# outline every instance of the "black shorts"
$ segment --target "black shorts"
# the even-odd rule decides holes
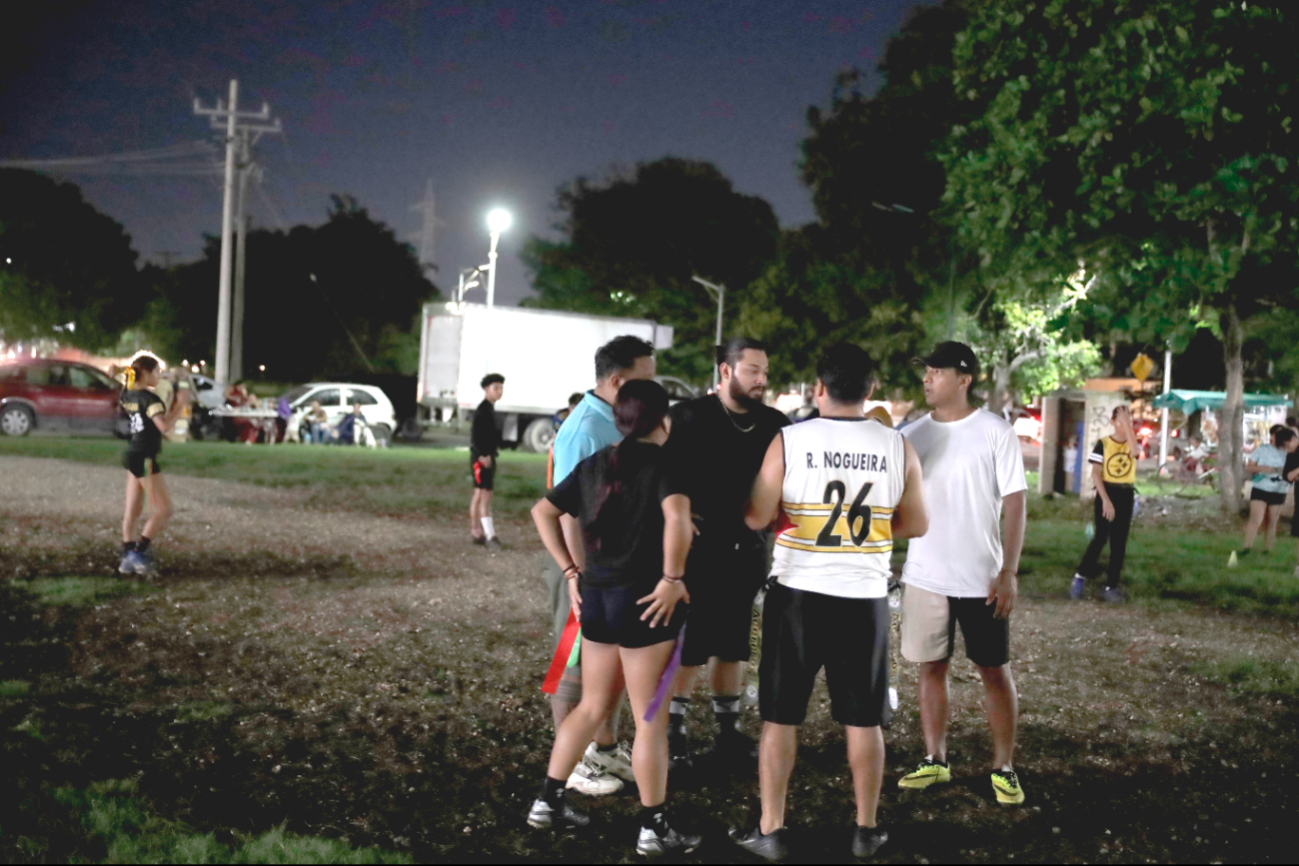
[[[617,587],[605,588],[582,586],[580,590],[582,603],[580,622],[582,638],[598,643],[617,645],[626,648],[641,648],[676,639],[687,617],[687,604],[678,604],[670,621],[651,628],[649,620],[642,621],[640,617],[650,605],[637,604],[637,600],[649,594],[653,589]]]
[[[1286,497],[1286,493],[1276,493],[1253,488],[1251,491],[1250,500],[1263,502],[1270,506],[1280,506],[1285,504]]]
[[[476,459],[471,460],[471,469],[473,476],[475,489],[480,489],[490,491],[494,489],[495,458],[491,467],[485,466]]]
[[[126,451],[123,457],[123,465],[131,474],[138,478],[143,478],[147,475],[157,474],[162,471],[156,456],[138,452]]]
[[[753,621],[753,603],[758,590],[764,583],[767,571],[767,554],[765,546],[732,543],[724,546],[703,546],[692,548],[687,561],[685,579],[691,598],[690,627],[683,647],[682,664],[686,666],[702,666],[714,657],[729,662],[749,661],[750,655],[750,633]]]
[[[831,716],[840,724],[857,727],[888,726],[893,715],[888,700],[889,642],[889,611],[887,598],[869,599],[844,598],[793,589],[777,584],[766,594],[763,616],[763,642],[760,669],[759,703],[762,720],[776,724],[802,725],[817,675],[824,666],[831,702]]]

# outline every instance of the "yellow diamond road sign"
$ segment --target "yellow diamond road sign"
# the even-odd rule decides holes
[[[1129,367],[1138,380],[1143,380],[1147,379],[1154,368],[1154,362],[1145,354],[1141,352],[1134,360]]]

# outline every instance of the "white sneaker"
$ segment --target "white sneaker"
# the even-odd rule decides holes
[[[619,743],[611,752],[603,752],[598,749],[595,743],[590,743],[584,755],[584,762],[593,766],[603,773],[617,777],[626,782],[634,782],[631,751],[625,744]]]
[[[624,783],[620,778],[602,772],[587,759],[580,762],[567,780],[566,787],[586,795],[595,796],[613,794],[623,789]]]

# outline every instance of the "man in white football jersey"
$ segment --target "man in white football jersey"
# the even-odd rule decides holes
[[[971,348],[959,342],[944,342],[915,363],[925,365],[924,392],[932,411],[901,430],[923,464],[925,499],[934,517],[931,532],[910,544],[903,574],[902,652],[905,658],[919,665],[919,706],[927,754],[916,769],[898,782],[902,789],[921,789],[951,780],[946,751],[948,723],[948,669],[959,624],[967,653],[983,679],[987,717],[993,740],[992,786],[998,803],[1016,805],[1024,802],[1024,793],[1012,765],[1018,710],[1017,694],[1009,663],[1009,619],[1017,598],[1017,572],[1026,527],[1026,482],[1020,445],[1011,425],[999,416],[968,404],[968,391],[978,375],[978,363]],[[1000,517],[1005,513],[1003,543]]]
[[[761,819],[758,827],[730,831],[735,844],[769,860],[783,859],[787,852],[784,836],[786,797],[797,750],[797,738],[818,672],[824,667],[835,720],[844,725],[858,815],[852,854],[867,858],[888,840],[888,834],[877,825],[876,811],[883,779],[884,743],[881,726],[888,723],[889,612],[887,597],[893,539],[923,535],[928,525],[921,487],[921,468],[914,450],[897,432],[865,417],[864,404],[873,389],[873,365],[865,350],[841,343],[827,350],[817,364],[816,400],[821,417],[782,429],[769,447],[744,518],[751,529],[764,529],[776,521],[779,529],[771,574],[775,581],[765,600],[759,700],[763,724],[759,760]]]

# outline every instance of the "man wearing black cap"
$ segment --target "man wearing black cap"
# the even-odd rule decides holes
[[[1009,663],[1009,618],[1017,597],[1017,572],[1026,523],[1026,481],[1018,438],[1006,420],[969,404],[968,393],[979,372],[973,350],[960,342],[943,342],[916,364],[925,366],[924,392],[931,411],[900,431],[916,450],[922,464],[924,497],[930,515],[929,533],[911,541],[904,569],[902,651],[905,658],[919,664],[919,705],[927,755],[915,771],[899,780],[899,788],[920,789],[950,780],[946,744],[948,721],[948,670],[958,624],[963,634],[967,655],[979,671],[985,687],[985,705],[993,738],[992,788],[999,803],[1020,804],[1025,798],[1012,764],[1018,711],[1017,695]],[[999,525],[1004,508],[1004,545]]]

